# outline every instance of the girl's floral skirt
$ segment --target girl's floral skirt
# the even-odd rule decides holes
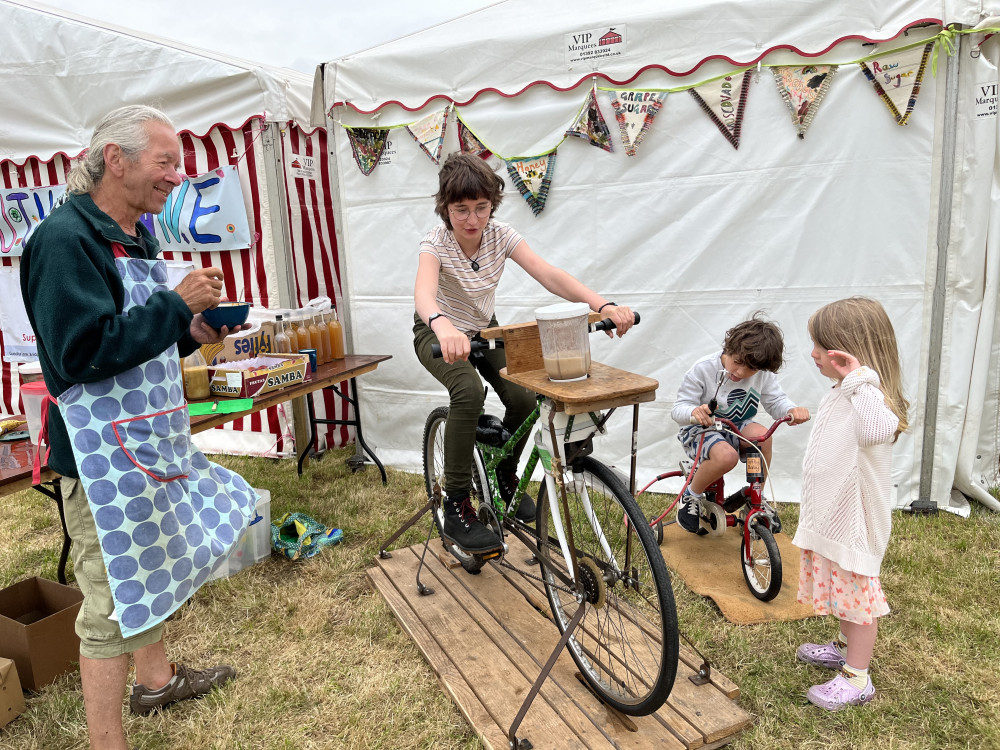
[[[800,603],[812,605],[816,613],[823,615],[831,614],[843,620],[862,625],[871,624],[875,618],[888,614],[890,610],[884,595],[879,578],[860,575],[843,569],[836,563],[810,550],[802,549],[797,599]]]

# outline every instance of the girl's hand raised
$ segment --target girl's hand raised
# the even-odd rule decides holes
[[[860,367],[861,365],[857,358],[846,352],[838,350],[828,350],[827,353],[830,358],[830,364],[836,371],[841,380],[849,374]]]

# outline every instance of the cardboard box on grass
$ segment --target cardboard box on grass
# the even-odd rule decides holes
[[[310,380],[312,375],[309,369],[309,357],[305,354],[270,354],[248,359],[209,367],[210,390],[213,397],[253,398],[290,385]]]
[[[0,657],[12,659],[16,665],[21,684],[27,690],[36,691],[64,673],[75,669],[75,663],[79,661],[79,641],[74,625],[84,595],[77,589],[41,577],[31,577],[0,590]]]
[[[255,325],[251,330],[228,336],[221,343],[201,345],[200,350],[209,366],[237,361],[272,353],[273,347],[274,324],[268,321],[251,321]]]
[[[24,711],[26,707],[15,663],[10,659],[0,657],[0,728],[12,721]]]

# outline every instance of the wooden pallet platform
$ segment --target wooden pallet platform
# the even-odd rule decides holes
[[[421,582],[435,591],[431,596],[421,596],[414,583],[423,544],[394,551],[389,559],[376,559],[377,565],[367,571],[368,577],[387,602],[400,623],[421,650],[445,689],[488,748],[502,750],[508,747],[507,733],[522,703],[560,637],[538,583],[489,564],[477,575],[469,575],[446,554],[439,540],[433,540],[427,554]],[[734,702],[740,693],[736,685],[713,669],[711,683],[697,686],[688,679],[702,663],[694,653],[683,646],[676,681],[667,704],[652,716],[628,717],[600,703],[583,682],[571,657],[564,649],[528,711],[517,733],[535,748],[621,748],[678,750],[700,748],[707,750],[726,744],[751,723],[751,716]],[[519,564],[529,555],[523,547],[510,551],[511,559]]]

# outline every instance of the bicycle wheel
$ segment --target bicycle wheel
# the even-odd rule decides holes
[[[609,468],[590,457],[584,457],[566,475],[569,522],[585,592],[584,603],[579,602],[573,586],[560,579],[559,574],[569,577],[568,567],[558,544],[549,500],[556,502],[561,518],[564,514],[558,498],[550,499],[544,482],[538,497],[537,530],[541,543],[542,578],[558,629],[563,632],[580,605],[588,608],[567,647],[591,688],[606,702],[623,713],[640,716],[652,713],[664,703],[673,687],[678,660],[678,633],[675,607],[669,574],[646,518],[624,485]],[[590,523],[584,506],[588,498],[596,523]],[[611,554],[607,554],[602,536]]]
[[[779,592],[782,584],[782,567],[779,549],[771,531],[762,524],[751,518],[749,530],[749,545],[745,536],[740,548],[740,554],[744,577],[750,590],[757,599],[770,602]]]
[[[444,486],[444,446],[448,407],[438,407],[431,412],[426,420],[423,439],[423,463],[426,489],[428,497],[437,497],[438,503],[434,511],[434,519],[445,547],[461,564],[464,569],[471,573],[478,573],[486,562],[482,555],[465,552],[455,545],[444,541],[443,532],[444,517],[442,504],[445,497]],[[474,451],[472,487],[470,491],[470,500],[475,508],[479,509],[484,493],[484,487],[488,487],[482,455],[478,447]]]

